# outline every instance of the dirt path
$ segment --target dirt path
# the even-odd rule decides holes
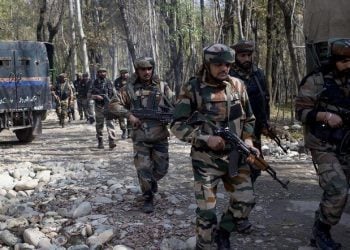
[[[91,202],[94,219],[89,218],[93,227],[99,223],[114,227],[114,236],[104,245],[104,249],[118,245],[123,245],[136,249],[160,249],[166,238],[174,238],[185,241],[194,235],[195,203],[192,185],[193,181],[189,153],[190,147],[172,137],[170,141],[170,167],[168,175],[160,182],[159,193],[156,200],[156,212],[151,216],[140,213],[141,199],[133,163],[132,145],[130,140],[118,140],[116,149],[112,150],[107,149],[101,150],[96,149],[95,127],[76,120],[63,129],[59,127],[52,112],[44,123],[43,135],[30,144],[17,144],[14,134],[6,132],[1,134],[0,141],[0,173],[6,169],[12,171],[26,165],[49,167],[53,169],[50,182],[23,200],[33,202],[34,209],[40,213],[70,208],[77,199]],[[289,191],[283,189],[265,173],[258,180],[255,187],[257,204],[250,218],[254,225],[254,232],[249,235],[233,234],[231,238],[234,249],[309,249],[307,246],[313,220],[313,213],[317,206],[321,194],[313,168],[309,160],[294,158],[285,162],[282,157],[268,157],[267,159],[276,170],[280,178],[290,180]],[[344,249],[350,249],[350,208],[348,205],[340,223],[332,231],[335,239],[343,244]],[[77,244],[83,244],[86,239],[63,233],[68,226],[77,224],[77,221],[70,220],[60,225],[60,230],[51,235],[52,240],[61,235],[68,237],[68,242],[64,247]],[[218,196],[218,209],[224,208],[227,196],[220,185]],[[102,197],[108,198],[112,202],[101,202]],[[63,169],[64,173],[60,175],[58,169]],[[120,185],[112,191],[112,185]],[[118,136],[122,133],[118,129]]]

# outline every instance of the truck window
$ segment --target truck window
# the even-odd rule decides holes
[[[11,59],[4,58],[0,58],[0,67],[10,67]]]
[[[20,58],[19,61],[19,65],[22,66],[29,66],[30,64],[30,59],[28,58]]]

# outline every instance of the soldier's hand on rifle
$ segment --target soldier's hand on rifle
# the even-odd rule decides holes
[[[136,129],[140,127],[141,126],[141,122],[138,118],[131,114],[130,114],[128,118],[133,128]]]
[[[244,141],[246,145],[250,148],[250,151],[251,149],[258,158],[260,155],[260,151],[256,148],[255,148],[253,144],[252,139],[245,139]]]
[[[216,136],[210,135],[208,139],[208,141],[207,143],[209,148],[210,148],[215,151],[217,151],[224,150],[225,146],[225,142],[223,138],[219,136]]]
[[[92,95],[92,99],[97,100],[103,100],[103,97],[100,95]]]
[[[342,126],[343,124],[342,118],[338,115],[334,113],[326,112],[325,117],[325,122],[332,128],[338,128]]]

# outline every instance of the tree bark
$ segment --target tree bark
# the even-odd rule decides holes
[[[77,62],[76,43],[75,25],[74,14],[74,5],[73,0],[69,0],[69,14],[70,22],[71,40],[71,45],[70,43],[72,53],[71,70],[71,74],[73,79],[75,79],[76,72],[77,68]]]
[[[44,22],[47,9],[47,0],[41,0],[41,2],[39,14],[39,20],[38,20],[36,32],[37,36],[37,41],[44,41]]]
[[[49,35],[48,42],[52,43],[54,38],[58,32],[63,19],[64,13],[64,11],[65,1],[61,1],[61,7],[60,12],[58,18],[58,20],[56,24],[52,24],[51,21],[49,21],[47,22],[47,26],[49,33]]]
[[[274,0],[268,0],[267,6],[266,27],[266,38],[267,44],[274,44],[272,33],[274,20]],[[268,89],[270,97],[274,96],[273,95],[272,90],[272,61],[273,49],[272,51],[273,46],[267,46],[266,66],[265,73],[267,81]],[[272,97],[270,103],[270,104],[272,108],[274,104],[273,99]]]
[[[122,25],[124,29],[126,37],[126,40],[129,52],[133,62],[136,60],[136,54],[134,45],[133,40],[131,35],[130,30],[129,24],[127,20],[128,20],[126,13],[126,7],[125,0],[116,0],[116,2],[119,7],[120,13],[121,13],[121,17]]]
[[[83,71],[86,73],[90,74],[89,65],[88,55],[87,48],[87,40],[84,32],[82,19],[81,12],[81,7],[80,0],[76,0],[76,8],[77,24],[79,32],[79,36],[81,41],[82,54],[83,58]]]

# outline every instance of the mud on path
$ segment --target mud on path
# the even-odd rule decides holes
[[[7,201],[9,210],[3,209],[0,214],[0,231],[6,229],[6,218],[20,216],[22,214],[13,215],[10,210],[22,204],[29,204],[33,209],[32,214],[40,215],[38,220],[28,219],[30,226],[35,226],[42,230],[55,246],[59,246],[63,249],[76,245],[89,245],[88,236],[80,233],[82,225],[90,225],[95,232],[112,227],[113,233],[108,241],[103,244],[103,249],[111,249],[119,244],[135,249],[170,249],[179,249],[181,241],[188,246],[193,244],[195,213],[195,203],[192,183],[193,181],[189,153],[190,147],[171,136],[170,143],[170,164],[169,173],[159,184],[159,193],[156,198],[156,211],[151,215],[146,215],[140,212],[142,201],[134,166],[131,140],[117,140],[117,147],[113,150],[108,149],[107,139],[105,136],[106,148],[102,150],[96,148],[95,127],[82,121],[73,121],[64,128],[60,128],[53,112],[43,124],[43,135],[29,144],[21,144],[16,141],[15,135],[9,132],[2,132],[0,136],[0,174],[6,171],[10,172],[23,168],[43,168],[51,170],[50,181],[37,187],[26,196],[18,195]],[[318,205],[321,194],[313,167],[308,156],[300,159],[296,157],[271,156],[266,159],[275,169],[281,179],[290,179],[289,190],[285,190],[266,173],[259,177],[255,187],[257,203],[250,218],[254,225],[254,231],[249,235],[232,233],[231,242],[234,249],[313,249],[307,247],[313,221],[313,214]],[[348,205],[340,223],[332,229],[334,238],[342,244],[344,249],[350,249],[350,208]],[[92,209],[90,215],[74,218],[67,214],[78,204],[86,201],[90,203]],[[221,184],[218,194],[218,211],[222,210],[228,198]],[[51,213],[56,215],[51,218],[49,227],[45,219]],[[56,240],[61,237],[65,239],[64,244],[59,245]],[[175,245],[166,240],[170,238],[175,239]],[[21,231],[14,233],[21,239]],[[116,125],[119,139],[121,133]],[[0,245],[8,249],[0,240]]]

